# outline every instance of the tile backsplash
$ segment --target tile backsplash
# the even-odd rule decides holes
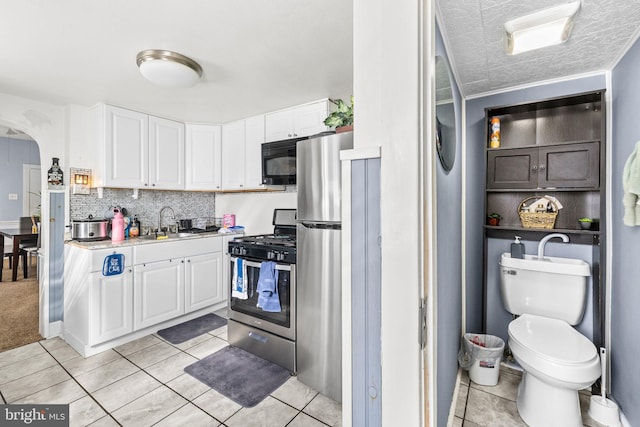
[[[90,195],[70,195],[70,219],[75,220],[88,218],[90,214],[97,218],[103,218],[111,207],[119,206],[127,209],[127,215],[131,217],[137,214],[142,226],[157,227],[158,217],[160,209],[165,206],[169,206],[174,210],[177,220],[204,217],[215,217],[215,193],[203,192],[170,191],[152,190],[140,190],[138,199],[132,199],[133,190],[127,189],[116,189],[104,188],[103,197],[99,199],[97,189],[91,189]]]

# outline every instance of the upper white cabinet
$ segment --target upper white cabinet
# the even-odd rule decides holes
[[[221,172],[222,190],[243,190],[245,186],[244,172],[245,168],[245,121],[241,120],[223,125],[222,130],[222,143]]]
[[[315,102],[266,114],[265,121],[265,132],[266,142],[269,142],[313,135],[317,133],[330,130],[323,122],[330,112],[330,103],[327,99]]]
[[[185,189],[185,125],[182,123],[157,117],[149,116],[149,184],[151,188],[166,189]]]
[[[98,107],[101,113],[98,118],[99,126],[102,131],[103,148],[104,157],[98,166],[96,180],[99,186],[123,188],[184,189],[185,144],[184,139],[184,124],[113,106],[102,105]]]
[[[265,115],[259,115],[250,118],[229,123],[223,126],[222,135],[221,178],[223,190],[252,190],[266,188],[262,183],[261,154],[261,144],[265,142]]]
[[[265,115],[260,115],[245,119],[245,187],[248,189],[255,189],[266,188],[262,183],[262,145],[265,141]]]
[[[186,124],[186,181],[185,188],[188,190],[221,190],[221,168],[220,170],[222,149],[221,126],[216,125],[196,124]]]
[[[148,153],[148,115],[111,106],[104,106],[103,116],[104,126],[104,148],[105,152],[103,182],[104,186],[135,188],[144,188],[148,183],[148,172],[149,168]]]

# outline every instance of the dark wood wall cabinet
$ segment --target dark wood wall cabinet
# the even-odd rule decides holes
[[[592,243],[594,235],[599,236],[604,227],[605,151],[605,108],[604,90],[577,95],[509,106],[486,108],[486,182],[485,213],[499,213],[503,218],[498,226],[485,226],[491,236],[513,235],[514,230],[528,231],[528,235],[536,236],[535,232],[547,233],[551,230],[523,228],[517,210],[522,200],[533,195],[548,195],[557,198],[564,207],[558,211],[554,230],[575,234],[577,242]],[[490,148],[490,141],[493,130],[490,124],[497,118],[500,123],[500,144],[498,148]],[[582,230],[578,218],[589,217],[597,220],[591,230]],[[509,231],[505,235],[500,230]]]

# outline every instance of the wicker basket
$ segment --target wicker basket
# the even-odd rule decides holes
[[[558,213],[557,205],[551,200],[549,200],[555,210],[552,212],[523,212],[522,208],[526,206],[529,201],[540,198],[542,196],[531,196],[522,200],[518,206],[517,212],[520,218],[523,227],[526,228],[553,229]]]

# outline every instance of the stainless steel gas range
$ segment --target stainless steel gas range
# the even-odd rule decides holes
[[[273,218],[274,234],[239,237],[229,242],[230,265],[229,306],[228,338],[231,345],[236,346],[286,368],[292,372],[296,371],[296,209],[275,209]]]

